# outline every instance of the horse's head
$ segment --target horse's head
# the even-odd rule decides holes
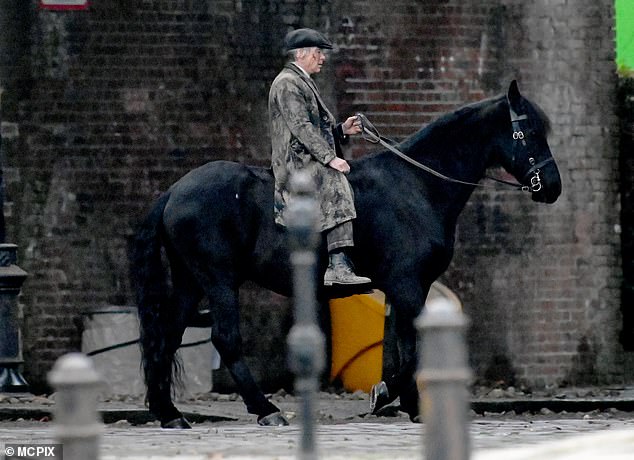
[[[539,202],[551,203],[555,202],[561,193],[561,178],[556,164],[552,156],[547,140],[549,125],[548,119],[539,109],[520,94],[515,79],[510,85],[507,95],[509,124],[507,129],[503,130],[499,161],[506,170],[531,191],[533,200]]]

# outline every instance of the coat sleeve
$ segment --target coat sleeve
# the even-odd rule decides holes
[[[319,162],[326,165],[336,157],[336,153],[321,135],[318,127],[311,122],[303,92],[296,84],[289,82],[278,86],[275,92],[275,100],[279,108],[280,112],[292,134],[301,142],[309,153]]]
[[[333,130],[333,134],[335,146],[335,150],[338,157],[344,158],[342,150],[342,146],[346,145],[349,140],[349,136],[343,133],[343,123],[339,123]]]
[[[343,123],[338,123],[333,131],[335,139],[340,143],[338,144],[344,145],[348,143],[349,137],[348,135],[344,134],[343,129]]]

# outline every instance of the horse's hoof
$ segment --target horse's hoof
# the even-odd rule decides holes
[[[261,426],[288,426],[289,424],[288,420],[283,416],[281,412],[276,412],[271,414],[258,418],[258,424]]]
[[[421,415],[419,414],[412,416],[410,413],[410,416],[409,416],[412,423],[423,423],[423,420]]]
[[[181,416],[181,417],[171,420],[167,422],[161,423],[161,427],[167,429],[191,429],[191,425],[189,423],[185,418]]]
[[[376,411],[374,415],[378,417],[398,417],[399,415],[400,409],[400,405],[396,404],[391,404],[384,406]]]
[[[390,400],[389,393],[387,386],[385,382],[382,381],[372,386],[370,397],[370,414],[376,415],[379,410],[391,402]]]

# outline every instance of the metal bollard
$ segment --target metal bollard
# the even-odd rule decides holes
[[[468,366],[465,332],[468,321],[458,306],[446,299],[435,299],[427,305],[415,323],[421,337],[421,358],[417,380],[418,387],[421,398],[421,407],[424,423],[425,437],[424,441],[425,459],[430,460],[467,460],[470,455],[469,428],[467,419],[469,407],[468,389],[467,385],[471,377],[471,372]]]
[[[97,400],[102,381],[94,368],[91,359],[80,353],[69,353],[59,358],[48,376],[49,383],[53,386],[56,392],[54,412],[55,432],[57,440],[62,444],[64,460],[95,460],[99,458],[99,440],[103,426],[99,418],[97,407]]]
[[[289,366],[296,376],[295,387],[301,400],[301,410],[302,432],[298,456],[302,460],[317,459],[317,452],[314,431],[314,402],[319,383],[319,377],[324,368],[325,361],[324,346],[325,340],[316,320],[316,287],[315,283],[316,249],[318,242],[318,234],[316,230],[316,218],[317,206],[314,196],[314,186],[309,173],[299,172],[292,176],[293,201],[289,206],[287,216],[293,273],[293,291],[295,310],[295,323],[291,330],[287,339],[289,350]]]
[[[0,392],[27,392],[29,388],[28,384],[22,376],[19,369],[23,363],[22,352],[22,341],[20,327],[21,314],[17,298],[28,274],[17,265],[17,245],[2,243],[0,247]]]

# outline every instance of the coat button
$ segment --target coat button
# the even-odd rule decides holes
[[[323,118],[324,121],[328,121],[328,116],[326,115],[324,115]]]

